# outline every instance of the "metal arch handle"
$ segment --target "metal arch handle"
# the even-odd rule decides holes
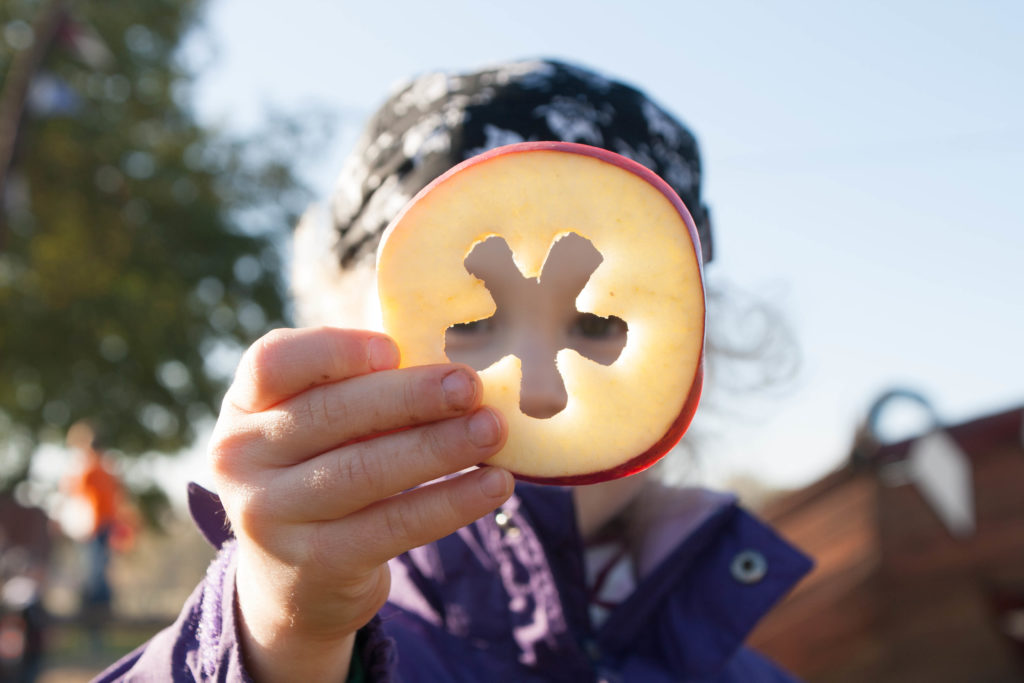
[[[943,422],[931,402],[921,393],[915,390],[907,388],[893,388],[882,393],[871,405],[865,417],[857,427],[850,458],[854,463],[865,464],[873,460],[878,451],[884,444],[879,435],[878,428],[882,417],[886,409],[892,405],[894,401],[909,400],[921,406],[932,420],[934,430],[943,429]]]

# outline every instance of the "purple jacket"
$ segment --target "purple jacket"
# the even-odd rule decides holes
[[[419,548],[392,561],[392,590],[389,602],[359,636],[356,647],[369,681],[523,681],[680,681],[751,682],[795,680],[741,644],[758,619],[810,569],[810,561],[737,506],[734,497],[695,489],[687,491],[653,522],[637,568],[641,578],[636,591],[596,630],[590,626],[581,547],[569,490],[518,483],[515,496],[499,511],[433,544]],[[250,681],[241,659],[233,608],[235,548],[217,497],[194,485],[190,491],[193,514],[204,535],[221,550],[175,623],[104,672],[97,680]]]

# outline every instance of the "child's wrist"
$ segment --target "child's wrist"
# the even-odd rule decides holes
[[[246,668],[253,680],[257,682],[302,680],[347,681],[356,635],[356,631],[340,630],[331,633],[312,633],[296,625],[296,619],[275,606],[275,602],[263,592],[251,590],[253,586],[241,562],[236,575],[237,613],[239,645]]]

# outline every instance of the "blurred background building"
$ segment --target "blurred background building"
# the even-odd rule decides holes
[[[764,515],[783,534],[816,558],[817,568],[755,631],[751,644],[814,683],[906,682],[955,683],[982,681],[990,683],[1024,681],[1024,408],[1012,409],[954,425],[935,424],[933,431],[916,438],[881,445],[873,435],[873,424],[895,399],[924,400],[913,394],[895,391],[879,399],[858,435],[850,460],[844,467],[805,488],[782,496],[764,510]]]

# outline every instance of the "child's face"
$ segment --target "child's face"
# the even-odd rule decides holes
[[[520,358],[523,373],[520,408],[527,415],[537,418],[551,417],[566,406],[567,394],[554,359],[560,349],[569,348],[601,364],[609,365],[619,356],[626,342],[627,324],[616,317],[604,318],[576,310],[575,299],[601,260],[600,255],[588,241],[576,235],[569,235],[558,242],[552,250],[539,280],[524,278],[514,263],[504,239],[492,238],[478,245],[466,260],[466,268],[485,283],[496,304],[496,313],[488,319],[452,326],[446,336],[446,353],[451,360],[482,370],[510,353]]]

